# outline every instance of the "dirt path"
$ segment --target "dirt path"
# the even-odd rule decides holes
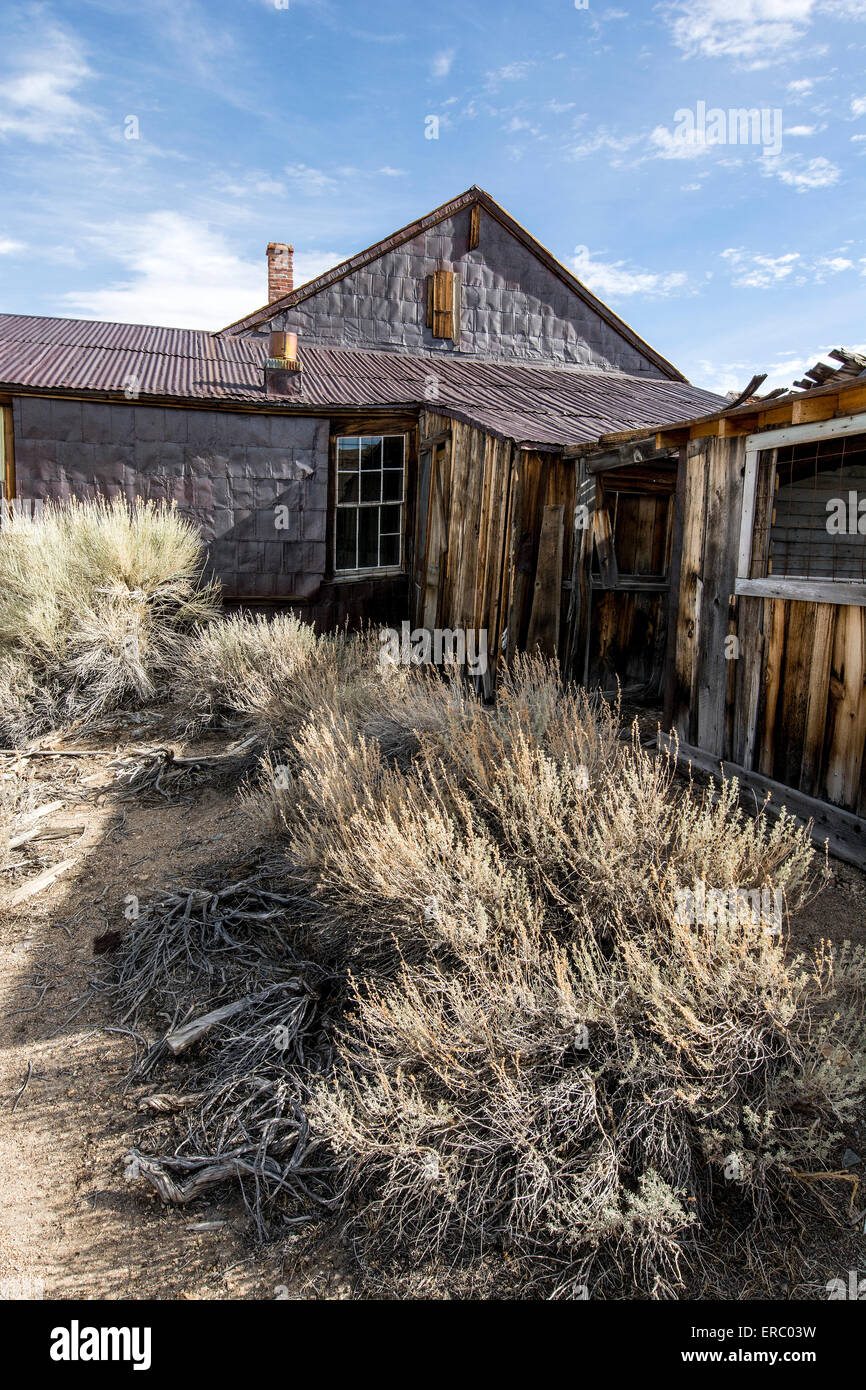
[[[191,1209],[168,1209],[142,1184],[125,1180],[123,1157],[141,1128],[141,1115],[122,1089],[131,1054],[130,1038],[103,1030],[113,1022],[98,999],[73,1018],[94,966],[93,936],[124,924],[123,898],[175,882],[224,851],[242,858],[250,833],[235,799],[207,789],[193,795],[189,803],[122,804],[100,793],[111,784],[104,760],[95,759],[32,760],[33,805],[63,799],[64,808],[45,822],[74,821],[87,826],[80,838],[35,841],[10,855],[25,867],[3,875],[1,893],[73,854],[81,856],[73,870],[18,909],[0,909],[0,1170],[3,1190],[0,1214],[0,1290],[6,1297],[171,1299],[176,1298],[273,1298],[282,1278],[276,1259],[251,1257],[242,1203],[214,1200]],[[190,1231],[188,1227],[208,1220],[226,1223],[213,1231]],[[29,1070],[29,1082],[12,1110]]]

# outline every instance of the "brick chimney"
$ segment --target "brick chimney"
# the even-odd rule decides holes
[[[268,303],[273,303],[293,290],[293,246],[281,243],[270,243],[267,248],[268,270]]]

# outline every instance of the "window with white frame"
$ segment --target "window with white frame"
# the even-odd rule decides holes
[[[398,569],[402,563],[403,516],[405,496],[405,434],[338,437],[335,524],[335,571],[345,573],[360,571]]]
[[[736,593],[866,605],[866,429],[861,415],[752,435],[747,439],[743,509]]]

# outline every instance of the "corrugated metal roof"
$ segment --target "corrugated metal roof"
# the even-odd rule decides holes
[[[304,409],[420,406],[476,424],[495,435],[522,443],[554,447],[593,441],[606,432],[666,423],[723,407],[723,398],[678,381],[595,369],[429,357],[390,352],[300,345],[303,373],[301,394],[288,403],[264,392],[263,368],[267,347],[262,339],[221,337],[206,332],[78,320],[0,314],[0,389],[77,393],[108,393],[120,397],[133,383],[142,402],[154,398],[252,406],[303,413]]]

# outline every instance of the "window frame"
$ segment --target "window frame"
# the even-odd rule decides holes
[[[866,584],[856,580],[795,578],[766,576],[752,577],[755,517],[760,469],[769,465],[775,474],[775,457],[762,466],[762,456],[784,446],[805,444],[839,436],[866,434],[866,416],[859,414],[772,430],[746,436],[743,494],[735,587],[735,595],[866,607]]]
[[[333,435],[334,452],[333,519],[331,553],[332,574],[335,581],[402,575],[406,569],[407,470],[409,454],[409,439],[405,430],[370,431],[363,433]],[[340,462],[340,446],[343,441],[357,442],[359,450],[363,439],[383,440],[397,437],[403,442],[401,498],[366,502],[360,500],[360,477],[362,472],[359,459],[359,494],[357,502],[341,502],[339,498]],[[363,509],[375,509],[379,511],[386,506],[398,506],[400,510],[398,535],[399,543],[399,559],[397,564],[342,568],[337,565],[338,543],[338,515],[341,510],[359,512]],[[384,449],[379,470],[380,477],[384,476]],[[378,539],[377,554],[381,554],[381,530]],[[356,557],[358,543],[356,530]]]

